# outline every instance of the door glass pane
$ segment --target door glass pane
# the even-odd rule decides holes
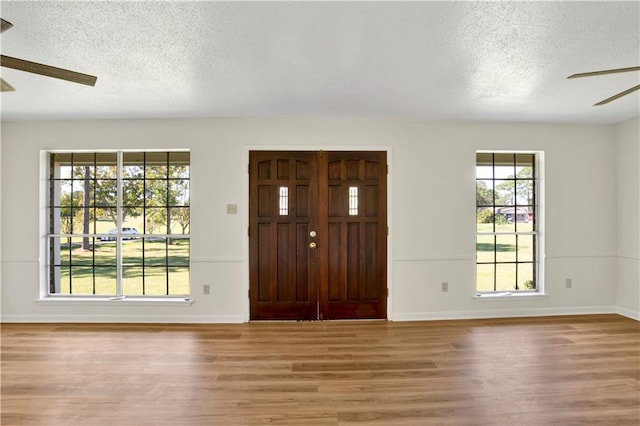
[[[282,185],[279,189],[279,215],[284,216],[288,215],[289,197],[288,191],[288,187]]]
[[[358,187],[349,187],[349,215],[353,216],[358,214]]]

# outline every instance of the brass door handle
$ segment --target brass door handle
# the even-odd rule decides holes
[[[311,242],[309,245],[310,248],[315,249],[317,246],[316,242]]]

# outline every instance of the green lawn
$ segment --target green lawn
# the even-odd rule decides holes
[[[169,282],[168,291],[170,295],[189,295],[189,239],[178,239],[169,244],[162,240],[146,240],[144,244],[144,259],[141,239],[123,242],[123,291],[125,295],[167,295],[167,277]],[[93,250],[85,251],[80,248],[81,238],[73,238],[71,252],[67,244],[61,244],[61,293],[83,295],[93,294],[106,295],[116,295],[116,242],[97,242]],[[476,245],[478,262],[498,262],[533,261],[533,236],[497,235],[478,235]],[[494,291],[494,273],[497,278],[496,291],[515,291],[516,271],[519,290],[527,290],[525,283],[533,279],[533,263],[517,264],[513,263],[497,264],[495,271],[493,265],[477,265],[477,291]],[[97,232],[106,232],[114,227],[112,223],[99,221]],[[496,231],[509,232],[514,231],[514,224],[496,225]],[[490,232],[493,228],[493,224],[477,224],[478,232]],[[518,230],[531,231],[532,224],[518,224]],[[139,227],[136,222],[125,225]],[[73,263],[69,268],[70,257]],[[168,267],[164,262],[168,258]]]
[[[486,291],[494,291],[494,274],[496,279],[496,291],[515,291],[516,275],[517,270],[518,290],[529,290],[524,283],[533,280],[534,258],[533,235],[522,235],[518,236],[512,235],[478,235],[476,242],[477,262],[507,262],[526,261],[533,262],[521,264],[511,263],[498,264],[494,270],[494,265],[477,265],[477,290],[481,292]],[[496,232],[511,232],[515,230],[514,224],[496,225]],[[476,228],[480,232],[492,232],[493,224],[483,224],[479,223]],[[517,223],[518,231],[532,231],[532,224]]]
[[[189,239],[183,239],[175,239],[169,244],[163,239],[144,240],[144,257],[142,239],[124,241],[122,245],[123,263],[123,294],[128,295],[167,295],[167,281],[169,295],[189,295]],[[81,239],[72,239],[71,251],[68,244],[61,244],[61,266],[60,271],[61,293],[85,295],[91,294],[108,295],[116,295],[116,242],[98,242],[89,250],[82,250]]]

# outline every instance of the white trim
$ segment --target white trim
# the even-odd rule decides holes
[[[512,291],[514,292],[506,291],[497,291],[495,292],[487,292],[476,294],[473,298],[474,300],[483,301],[502,301],[506,299],[513,300],[526,300],[547,299],[549,295],[547,294],[534,291]]]
[[[609,254],[611,253],[605,254],[606,253],[599,254],[595,254],[573,255],[551,254],[545,254],[545,259],[589,259],[610,258],[614,258],[619,257],[615,254]]]
[[[1,316],[0,322],[5,323],[131,323],[144,323],[167,324],[171,323],[188,324],[204,324],[243,323],[247,322],[242,315],[173,315],[169,318],[165,315],[117,315],[109,314],[95,315],[79,314],[75,315],[65,314],[38,314],[32,315],[10,314]],[[389,316],[389,321],[407,322],[415,321],[455,320],[474,319],[539,317],[561,315],[618,314],[635,320],[640,321],[640,313],[613,306],[603,306],[599,307],[577,307],[532,309],[475,311],[413,312]]]
[[[616,309],[616,313],[623,316],[633,319],[637,321],[640,321],[640,312],[638,311],[634,311],[634,310],[619,306],[617,306]]]
[[[91,233],[85,234],[81,233],[67,234],[48,234],[47,237],[66,238],[91,237],[95,237],[106,236],[113,238],[111,241],[115,241],[115,238],[120,237],[124,240],[127,240],[127,238],[131,238],[134,240],[140,240],[144,239],[151,240],[156,239],[173,238],[190,239],[190,234],[125,234],[119,233],[116,228],[117,234],[103,233]],[[127,235],[135,235],[135,237],[127,237]],[[126,226],[121,228],[127,228]]]
[[[616,256],[620,259],[635,261],[640,261],[640,256],[636,255],[619,254]]]
[[[228,258],[218,257],[193,257],[190,259],[191,263],[236,263],[243,262],[243,257],[232,257]]]
[[[535,251],[533,259],[534,277],[536,277],[536,286],[539,292],[544,292],[546,284],[545,279],[545,262],[548,257],[546,255],[546,222],[545,218],[546,210],[546,195],[545,188],[546,182],[545,177],[546,171],[545,154],[545,150],[488,150],[476,149],[474,157],[475,181],[479,179],[477,173],[478,164],[477,159],[477,153],[483,153],[492,154],[493,161],[491,166],[495,168],[495,159],[494,154],[502,153],[509,154],[532,154],[535,174],[531,177],[535,189],[534,208],[533,212],[535,219],[535,228],[531,231],[483,232],[478,232],[476,225],[475,238],[477,244],[477,236],[528,235],[534,236],[534,243]],[[477,261],[475,258],[476,270],[474,274],[474,286],[476,290],[478,286]],[[495,258],[493,262],[488,262],[487,264],[496,266]],[[490,179],[495,183],[496,177],[494,176]],[[539,293],[536,295],[544,295],[544,293]],[[502,294],[498,297],[505,297]]]
[[[173,298],[170,296],[165,299],[159,298],[143,300],[142,298],[133,301],[123,294],[123,255],[122,246],[124,239],[122,232],[123,226],[123,182],[124,152],[140,153],[144,155],[149,152],[170,153],[168,152],[191,153],[191,149],[187,148],[159,149],[132,149],[75,149],[55,150],[45,149],[40,151],[39,232],[40,247],[39,248],[40,256],[38,260],[39,268],[39,288],[40,300],[48,303],[61,293],[49,293],[48,283],[50,278],[50,238],[61,238],[86,237],[100,239],[100,237],[110,235],[106,233],[77,233],[65,234],[49,232],[49,210],[52,203],[48,199],[51,182],[50,177],[50,160],[52,154],[61,153],[91,153],[95,154],[103,152],[116,154],[116,234],[114,238],[116,249],[116,297],[128,304],[137,303],[142,303],[146,305],[162,303]],[[190,229],[188,234],[139,234],[133,239],[142,241],[155,239],[180,238],[190,239]],[[80,297],[68,297],[67,301],[73,303],[94,303],[109,300],[101,297],[94,299],[88,298],[84,299]],[[182,299],[178,296],[175,300],[180,300],[184,303],[192,304],[192,301]],[[192,285],[192,277],[189,273],[189,289]],[[59,163],[56,163],[54,169],[59,170]],[[189,259],[189,272],[191,267],[191,259]],[[56,286],[59,286],[59,281],[56,277]],[[190,179],[191,173],[190,171],[187,179]],[[111,298],[110,302],[116,300]],[[191,161],[189,156],[189,166]]]
[[[123,151],[116,151],[116,239],[115,243],[116,249],[116,295],[124,295],[123,272],[123,250],[122,229],[124,224],[123,207]],[[146,164],[143,163],[143,188],[146,188]],[[92,272],[94,276],[94,290],[95,288],[95,276],[96,272],[95,261],[95,245],[94,248],[94,264],[92,268]],[[143,292],[144,290],[144,273],[145,269],[144,264],[146,258],[144,252],[142,253],[143,271]],[[73,279],[73,268],[70,266],[69,276],[70,282],[70,293],[71,291],[71,283]],[[69,241],[70,251],[69,260],[71,266],[72,262],[71,254],[73,250],[71,241]],[[146,221],[146,211],[143,206],[143,225]],[[94,198],[98,183],[97,179],[94,184]],[[84,200],[91,199],[85,192]],[[94,220],[94,230],[97,220],[97,216]],[[165,256],[165,262],[169,255],[168,252]],[[95,162],[97,157],[94,153],[93,157]],[[71,153],[72,163],[73,166],[73,153]],[[143,154],[143,158],[146,158],[146,154]],[[169,281],[169,275],[167,275],[167,281]],[[99,174],[96,169],[95,175]],[[62,240],[57,244],[61,245]],[[169,283],[166,285],[168,290]],[[167,212],[170,210],[167,207]],[[146,205],[146,201],[143,203]]]
[[[540,233],[537,231],[507,231],[485,232],[480,232],[476,231],[476,235],[498,236],[520,235],[537,235]]]
[[[427,262],[434,261],[468,261],[470,260],[475,262],[475,254],[471,255],[463,255],[441,256],[413,256],[397,257],[392,260],[395,262],[416,262],[423,261]],[[640,258],[632,256],[625,256],[610,254],[595,254],[577,255],[545,254],[543,259],[587,259],[610,258],[620,258],[634,260],[640,260]]]
[[[166,315],[134,315],[126,314],[122,315],[106,314],[43,314],[23,315],[19,314],[13,315],[4,315],[0,318],[2,323],[81,323],[144,323],[167,324],[171,323],[190,324],[200,324],[241,323],[245,322],[241,315],[173,315],[169,317]]]
[[[47,305],[76,306],[80,305],[85,306],[157,306],[177,306],[181,307],[193,305],[195,301],[186,296],[184,297],[128,297],[124,296],[102,297],[68,297],[48,296],[34,301],[38,304]]]
[[[452,261],[471,261],[475,262],[475,255],[466,256],[464,255],[460,255],[456,256],[432,257],[398,257],[391,260],[394,262],[429,262]]]
[[[132,153],[141,152],[191,152],[191,148],[121,148],[92,149],[82,148],[78,148],[76,149],[73,148],[69,149],[44,149],[40,152],[51,153],[58,153],[62,154],[67,153],[105,153],[128,152],[134,152]]]
[[[428,312],[413,312],[398,314],[389,319],[393,321],[417,321],[440,320],[474,319],[495,318],[535,317],[542,316],[571,315],[605,314],[618,313],[615,306],[587,306],[583,307],[565,307],[543,308],[517,308],[499,309],[468,311],[450,311]]]

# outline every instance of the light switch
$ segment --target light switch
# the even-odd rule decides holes
[[[226,209],[227,210],[227,214],[237,214],[237,204],[227,204]]]

